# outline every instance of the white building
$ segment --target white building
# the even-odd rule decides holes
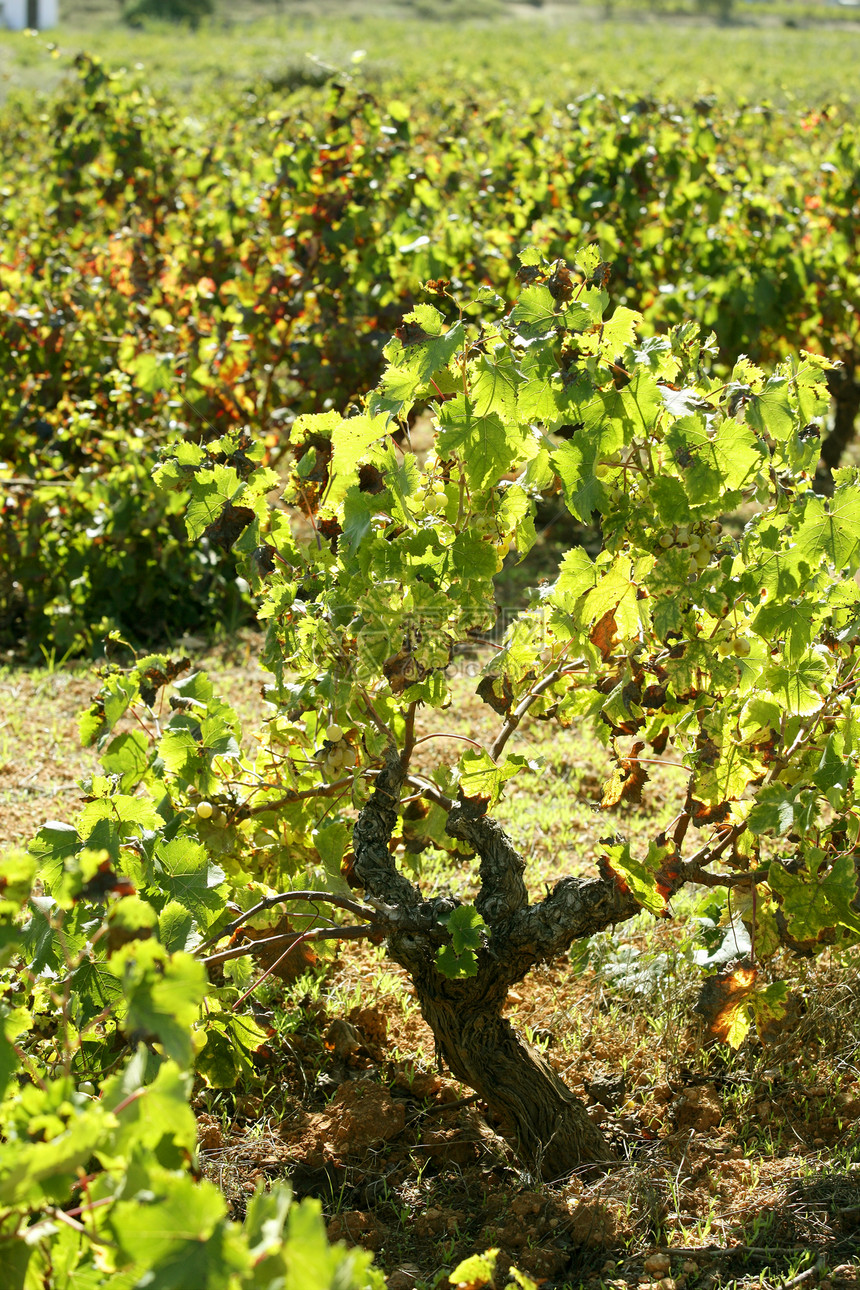
[[[43,29],[55,26],[58,20],[58,0],[0,0],[0,25],[12,30],[35,29]]]

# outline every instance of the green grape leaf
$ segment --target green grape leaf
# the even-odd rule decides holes
[[[122,1105],[106,1153],[118,1158],[138,1147],[155,1149],[166,1140],[172,1142],[178,1167],[183,1157],[195,1149],[197,1136],[196,1121],[189,1104],[193,1078],[173,1061],[164,1061],[159,1065],[153,1079],[149,1070],[151,1055],[142,1043],[120,1072],[103,1081],[101,1101],[106,1110],[115,1112]]]
[[[94,848],[103,847],[109,851],[112,859],[117,860],[119,853],[119,839],[139,834],[141,830],[158,830],[164,823],[151,801],[120,793],[110,797],[103,797],[89,803],[79,812],[75,821],[78,831],[87,844]]]
[[[196,949],[201,939],[196,922],[190,910],[178,901],[172,900],[165,907],[159,916],[158,925],[158,937],[162,945],[171,953],[179,950],[192,951]]]
[[[762,787],[748,816],[747,822],[749,830],[757,836],[767,833],[783,837],[800,825],[801,821],[808,820],[810,811],[813,807],[813,801],[804,784],[789,787],[777,781]]]
[[[169,956],[155,940],[134,942],[111,955],[108,962],[110,968],[121,980],[128,1009],[123,1025],[128,1032],[155,1036],[163,1044],[166,1054],[183,1066],[189,1065],[192,1057],[190,1029],[206,990],[206,975],[204,966],[189,955],[180,952]]]
[[[828,872],[822,877],[809,873],[792,874],[776,861],[769,868],[769,882],[772,890],[780,898],[791,936],[802,942],[816,941],[823,932],[838,926],[844,927],[856,936],[860,934],[860,913],[852,907],[858,898],[858,880],[852,856],[844,855],[837,858]]]
[[[789,714],[803,716],[819,711],[823,703],[823,687],[830,677],[831,663],[825,649],[814,647],[799,658],[793,667],[783,666],[770,669],[765,678],[766,686]]]
[[[0,1144],[0,1206],[7,1208],[23,1207],[38,1209],[48,1203],[62,1204],[67,1201],[69,1192],[79,1173],[103,1141],[107,1125],[101,1108],[84,1109],[79,1107],[62,1132],[47,1141],[32,1143],[16,1141]]]
[[[853,782],[855,771],[854,759],[846,760],[840,755],[842,740],[836,736],[831,736],[826,743],[817,768],[812,778],[817,787],[822,790],[834,809],[838,811],[843,794]]]
[[[211,1025],[207,1027],[206,1043],[195,1059],[195,1069],[209,1087],[218,1088],[231,1088],[235,1086],[242,1072],[242,1068],[235,1052],[231,1039],[219,1029]]]
[[[120,1001],[122,996],[121,983],[102,958],[85,958],[71,973],[72,998],[70,1012],[73,1021],[79,1028],[89,1023],[106,1009],[115,1007]],[[124,900],[116,903],[120,908],[126,904]]]
[[[211,861],[204,847],[183,833],[168,842],[160,841],[156,847],[158,889],[190,911],[200,926],[205,928],[223,908],[225,892],[221,889],[225,876],[224,870]]]
[[[235,1236],[230,1235],[225,1220],[225,1201],[215,1186],[207,1180],[196,1181],[189,1176],[158,1169],[152,1165],[149,1170],[148,1186],[141,1187],[134,1199],[116,1201],[109,1209],[105,1224],[123,1259],[147,1269],[146,1284],[149,1290],[187,1290],[190,1286],[201,1287],[227,1285],[234,1275],[250,1271],[250,1255]]]
[[[437,950],[435,962],[438,969],[445,977],[451,979],[476,976],[478,971],[478,961],[474,951],[467,949],[458,954],[452,945],[444,945]]]
[[[522,421],[540,423],[548,431],[554,431],[567,420],[567,415],[559,409],[559,401],[564,389],[554,356],[542,348],[535,347],[527,349],[521,362],[521,384],[518,391],[518,414]]]
[[[509,317],[509,322],[523,337],[530,338],[542,337],[552,333],[560,320],[561,309],[547,286],[541,285],[524,287]]]
[[[146,772],[149,759],[149,741],[144,733],[138,729],[115,736],[101,755],[101,766],[107,774],[120,776],[120,792],[127,793],[138,784]]]
[[[76,828],[63,822],[50,821],[39,829],[29,848],[38,865],[37,873],[48,891],[52,891],[62,879],[67,862],[81,851],[84,844]]]
[[[209,469],[203,470],[186,483],[191,496],[186,512],[186,526],[189,538],[192,542],[197,540],[207,528],[219,519],[225,507],[244,500],[246,485],[240,479],[235,468],[223,465],[217,465]]]
[[[769,433],[774,439],[785,442],[791,434],[795,425],[795,415],[791,405],[789,381],[785,377],[775,375],[768,380],[761,392],[750,396],[745,413],[746,422],[760,434]]]
[[[520,428],[508,426],[496,412],[478,413],[472,400],[461,395],[444,403],[438,411],[439,430],[438,447],[443,453],[459,452],[463,457],[468,481],[471,488],[481,490],[493,484],[523,458],[525,440]]]
[[[860,488],[851,483],[837,488],[832,498],[824,500],[815,495],[807,494],[803,522],[796,536],[798,555],[806,558],[813,569],[818,568],[824,555],[841,577],[853,574],[860,565]]]
[[[452,1287],[459,1287],[463,1285],[473,1290],[478,1290],[485,1285],[490,1286],[494,1279],[498,1250],[494,1248],[481,1255],[473,1255],[460,1262],[457,1266],[449,1275],[449,1280]]]
[[[632,856],[629,841],[618,844],[604,844],[605,863],[623,890],[629,890],[640,905],[656,915],[663,916],[667,909],[667,895],[658,882],[656,873],[668,854],[666,850],[651,844],[645,863]]]
[[[525,768],[534,768],[536,763],[521,755],[508,755],[498,764],[494,763],[487,753],[482,749],[465,753],[461,759],[460,785],[463,796],[468,800],[481,800],[491,805],[499,800],[504,784]]]
[[[442,920],[452,937],[453,948],[458,955],[467,950],[476,950],[481,947],[483,934],[486,930],[486,924],[473,905],[460,905],[452,913]]]
[[[349,489],[354,486],[358,465],[366,460],[372,449],[390,434],[391,428],[387,414],[370,415],[363,414],[343,420],[333,431],[331,436],[333,449],[330,471],[330,479],[321,513],[328,515],[333,514],[342,502]]]
[[[803,600],[775,602],[764,605],[751,623],[751,629],[772,644],[779,641],[785,641],[785,656],[788,663],[796,663],[811,644],[818,616],[813,606]]]
[[[470,382],[470,397],[476,417],[481,418],[494,414],[507,424],[517,419],[517,393],[521,378],[511,354],[501,347],[501,356],[482,355],[477,361]]]

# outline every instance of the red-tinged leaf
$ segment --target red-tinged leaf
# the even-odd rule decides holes
[[[619,891],[623,894],[629,894],[630,888],[622,874],[614,867],[610,858],[605,855],[598,857],[598,870],[601,877],[605,880],[614,880]]]
[[[125,876],[116,874],[110,861],[105,861],[99,867],[96,873],[82,886],[80,895],[74,899],[88,899],[102,902],[109,893],[121,897],[136,895],[136,889],[132,882]]]
[[[343,856],[340,866],[341,874],[348,885],[355,890],[362,890],[364,885],[359,878],[355,870],[355,861],[356,859],[354,851],[348,851]]]
[[[476,688],[476,694],[499,715],[508,715],[514,699],[514,694],[507,675],[498,676],[486,675],[480,682]]]
[[[642,790],[649,777],[643,765],[639,762],[638,757],[645,746],[644,742],[637,742],[631,751],[631,756],[618,761],[612,775],[604,786],[600,806],[602,810],[612,809],[623,801],[636,804],[640,803]]]
[[[692,801],[692,819],[697,824],[717,824],[727,820],[731,809],[730,803],[719,803],[712,805],[707,805],[696,799]]]
[[[707,978],[703,985],[694,1009],[704,1020],[707,1033],[712,1038],[738,1047],[750,1025],[745,1005],[754,989],[757,971],[750,963],[744,963]]]

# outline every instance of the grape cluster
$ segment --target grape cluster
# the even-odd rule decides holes
[[[227,817],[221,807],[205,799],[197,803],[195,810],[199,820],[208,822],[213,825],[219,827],[223,827],[227,822]]]
[[[693,526],[683,525],[663,532],[658,539],[658,545],[662,549],[680,548],[686,550],[690,557],[690,574],[697,574],[709,565],[719,544],[722,526],[718,521],[705,521]]]
[[[338,724],[332,724],[327,727],[325,740],[322,751],[317,754],[317,760],[321,760],[323,768],[328,775],[335,776],[344,770],[352,768],[356,765],[357,759],[355,750],[345,737],[344,732]]]

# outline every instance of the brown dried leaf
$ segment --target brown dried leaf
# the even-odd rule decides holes
[[[608,661],[618,644],[617,627],[614,612],[610,610],[595,624],[589,635],[590,640],[598,649],[604,662]]]
[[[254,512],[251,508],[244,506],[236,506],[226,501],[219,516],[205,528],[203,535],[226,551],[230,550],[242,532],[255,518]]]
[[[514,695],[507,677],[503,675],[499,676],[487,675],[480,682],[476,688],[477,695],[497,713],[501,715],[508,715],[513,701]]]
[[[411,652],[401,649],[397,654],[392,656],[383,663],[382,670],[389,683],[392,693],[399,694],[416,682],[421,680],[425,674],[424,669],[419,666]]]
[[[268,969],[277,964],[272,973],[286,983],[291,983],[316,964],[318,958],[310,945],[306,943],[287,949],[287,941],[260,949],[258,956],[259,962],[264,969]],[[274,927],[256,929],[248,927],[241,929],[243,936],[252,942],[270,939],[274,936],[289,937],[297,941],[301,934],[293,928],[285,914]]]

